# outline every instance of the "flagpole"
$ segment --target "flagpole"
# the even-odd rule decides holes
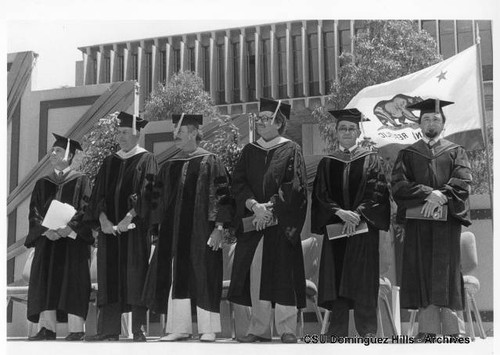
[[[491,210],[493,210],[493,201],[492,182],[490,168],[490,150],[488,137],[488,133],[485,119],[486,115],[483,87],[482,61],[481,50],[481,45],[480,47],[481,39],[479,33],[479,26],[477,22],[475,22],[476,28],[476,39],[477,52],[477,66],[476,70],[478,70],[479,91],[481,98],[480,103],[481,103],[483,138],[485,144],[486,158],[487,173],[488,181],[488,189],[490,198],[490,202]],[[492,221],[493,224],[493,218]]]

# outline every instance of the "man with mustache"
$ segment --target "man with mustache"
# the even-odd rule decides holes
[[[419,309],[419,330],[418,339],[424,339],[439,334],[457,336],[464,333],[464,323],[456,312],[463,309],[463,294],[462,277],[460,271],[460,244],[461,228],[471,224],[468,214],[469,208],[468,200],[471,180],[470,165],[464,148],[441,137],[446,118],[442,108],[453,103],[437,99],[428,99],[407,107],[413,110],[420,110],[419,122],[423,136],[421,140],[400,151],[392,172],[392,186],[394,198],[398,205],[398,221],[405,223],[405,233],[403,257],[401,295],[401,308]],[[447,216],[445,220],[439,220],[443,209],[447,209]]]

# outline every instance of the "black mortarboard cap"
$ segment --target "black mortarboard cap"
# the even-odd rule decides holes
[[[369,119],[363,116],[361,112],[358,109],[354,108],[351,108],[347,109],[329,111],[330,115],[331,114],[337,119],[337,123],[341,121],[348,121],[354,123],[358,125],[362,121],[369,121]]]
[[[264,98],[260,98],[260,108],[259,112],[269,111],[275,113],[276,113],[277,109],[287,118],[285,119],[290,119],[291,107],[290,105],[282,102],[269,99]]]
[[[172,117],[172,123],[175,125],[182,119],[180,126],[191,125],[192,125],[198,128],[199,126],[203,124],[203,115],[199,114],[173,114]]]
[[[420,110],[420,118],[421,118],[423,114],[432,112],[439,113],[443,113],[442,108],[449,105],[455,103],[448,101],[431,98],[430,98],[423,101],[408,106],[405,108],[412,110]]]
[[[74,154],[77,149],[81,151],[83,151],[83,150],[79,142],[75,140],[53,133],[52,133],[56,140],[53,145],[54,146],[60,147],[64,149],[66,149],[68,144],[68,139],[69,141],[69,148],[71,153]]]
[[[133,126],[134,116],[128,113],[121,111],[116,117],[120,120],[119,127],[129,127],[133,128]],[[138,116],[135,117],[136,125],[135,129],[139,130],[145,127],[148,123],[148,121]]]
[[[65,149],[65,153],[64,160],[68,160],[69,154],[70,153],[74,155],[77,149],[81,151],[83,151],[83,150],[79,142],[75,140],[66,137],[53,133],[52,133],[56,140],[53,145],[53,147],[60,147],[64,149]]]

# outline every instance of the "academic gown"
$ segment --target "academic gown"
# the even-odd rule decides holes
[[[31,197],[29,213],[29,231],[25,243],[26,248],[36,248],[31,269],[28,293],[27,316],[29,321],[37,323],[41,312],[47,310],[57,310],[57,322],[66,322],[68,312],[86,319],[91,289],[89,266],[90,246],[94,241],[91,231],[82,221],[90,195],[90,187],[88,177],[79,172],[71,170],[60,178],[54,172],[40,179],[36,183]],[[48,229],[41,224],[53,199],[72,205],[78,211],[67,225],[77,234],[76,239],[68,237],[52,241],[42,234]]]
[[[152,153],[144,151],[125,159],[115,154],[105,158],[96,178],[91,198],[85,219],[96,228],[100,227],[99,216],[103,211],[113,225],[117,225],[133,207],[138,215],[131,220],[136,228],[115,236],[99,232],[98,240],[97,263],[98,294],[97,301],[98,305],[120,303],[121,312],[129,312],[132,306],[142,306],[141,295],[148,266],[150,243],[148,239],[149,211],[148,205],[145,200],[145,188],[147,183],[153,180],[157,167],[156,161]]]
[[[465,150],[461,147],[444,139],[440,139],[431,149],[421,140],[400,151],[393,170],[392,179],[393,196],[398,205],[398,222],[406,223],[404,240],[401,295],[401,304],[403,308],[415,309],[433,304],[458,310],[463,309],[463,282],[460,270],[460,244],[461,226],[471,225],[468,214],[469,209],[468,200],[471,179],[470,166]],[[448,217],[446,222],[418,220],[405,220],[406,208],[421,206],[425,203],[425,198],[434,190],[440,190],[448,199]]]
[[[172,285],[172,299],[183,299],[190,298],[198,307],[211,312],[220,312],[220,301],[222,289],[223,266],[222,261],[222,250],[214,251],[206,244],[215,226],[215,222],[223,223],[227,227],[232,218],[232,201],[229,196],[229,177],[223,163],[218,157],[199,147],[194,153],[187,155],[181,152],[163,164],[155,180],[153,204],[156,208],[152,214],[152,224],[159,224],[158,244],[153,255],[148,272],[143,295],[144,302],[154,313],[166,313],[169,292]]]
[[[379,283],[379,230],[389,230],[390,210],[388,186],[381,165],[381,161],[377,154],[362,147],[358,147],[350,154],[337,151],[321,160],[318,166],[312,195],[311,228],[313,233],[324,234],[319,273],[318,305],[328,309],[332,308],[333,301],[340,297],[349,299],[351,309],[354,302],[371,308],[377,306]],[[343,222],[335,213],[340,209],[356,211],[367,224],[369,232],[329,241],[326,232],[326,225]]]
[[[290,140],[286,141],[267,149],[257,143],[250,143],[243,148],[241,156],[234,170],[232,182],[232,194],[236,203],[236,212],[235,221],[237,241],[235,251],[229,292],[228,297],[230,301],[251,307],[250,286],[250,267],[258,244],[263,235],[263,249],[260,292],[260,299],[300,308],[305,308],[305,283],[304,266],[300,235],[305,218],[307,207],[307,191],[305,165],[300,146]],[[245,201],[251,197],[260,203],[274,202],[274,213],[278,220],[278,225],[269,227],[261,231],[243,232],[241,218],[254,215],[245,206]]]

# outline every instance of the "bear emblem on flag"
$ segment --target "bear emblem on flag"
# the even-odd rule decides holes
[[[397,94],[392,99],[380,101],[375,105],[373,112],[383,125],[386,126],[400,127],[418,124],[418,117],[414,115],[411,111],[405,108],[409,105],[422,101],[422,98],[417,96],[415,97],[409,96],[402,94]]]

